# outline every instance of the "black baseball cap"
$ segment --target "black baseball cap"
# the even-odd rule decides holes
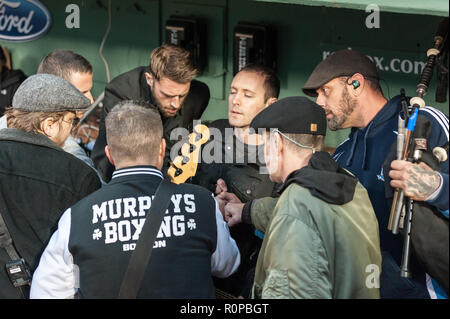
[[[326,135],[327,121],[325,111],[318,105],[316,103],[305,97],[288,97],[279,100],[270,105],[255,116],[250,125],[254,130],[263,129],[267,130],[274,129],[278,129],[281,133],[320,135]]]
[[[317,65],[305,84],[302,89],[305,94],[312,97],[317,97],[316,90],[336,77],[345,76],[351,76],[356,73],[359,73],[365,77],[374,79],[378,81],[379,79],[379,74],[375,64],[365,55],[357,51],[345,49],[334,52],[327,57],[327,58]]]

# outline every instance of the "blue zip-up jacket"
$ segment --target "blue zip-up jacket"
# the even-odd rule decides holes
[[[337,147],[333,157],[342,167],[347,169],[356,175],[368,192],[378,220],[380,229],[380,244],[383,255],[383,265],[381,293],[382,298],[394,298],[409,297],[429,297],[423,294],[426,290],[425,277],[423,270],[417,269],[415,259],[411,259],[411,266],[414,276],[408,283],[411,287],[415,286],[416,292],[403,291],[397,287],[395,282],[400,275],[389,272],[396,272],[397,268],[401,261],[403,243],[400,235],[393,235],[387,228],[390,210],[390,204],[386,198],[385,185],[385,174],[383,170],[383,165],[392,145],[397,140],[398,122],[398,114],[402,111],[401,96],[397,96],[387,102],[370,123],[363,129],[353,128],[347,139]],[[431,107],[426,107],[418,111],[429,119],[432,125],[432,129],[428,141],[429,149],[444,145],[449,139],[448,117],[441,112]],[[442,187],[437,197],[429,203],[438,208],[444,215],[448,216],[449,202],[448,197],[449,183],[448,174],[449,163],[448,158],[445,162],[441,163]],[[396,265],[391,262],[393,257]],[[391,263],[387,268],[387,262]]]

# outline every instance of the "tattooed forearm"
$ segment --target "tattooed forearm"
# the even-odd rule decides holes
[[[407,170],[409,177],[406,183],[406,187],[409,197],[425,199],[431,195],[440,185],[440,177],[437,173],[427,166],[421,165],[413,165]]]

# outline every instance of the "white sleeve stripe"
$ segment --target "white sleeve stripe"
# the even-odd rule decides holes
[[[345,143],[351,139],[348,137],[335,148],[337,149],[338,148]]]
[[[444,113],[437,109],[432,107],[428,107],[428,106],[423,109],[433,113],[441,119],[444,123],[448,125],[449,124],[449,120],[447,116]]]
[[[432,111],[428,108],[422,108],[421,110],[429,114],[439,123],[446,135],[447,139],[448,141],[449,139],[449,128],[448,121],[446,124],[439,115]]]
[[[428,111],[433,113],[437,115],[442,121],[443,122],[447,132],[448,132],[449,128],[449,121],[447,117],[441,113],[440,114],[436,112],[436,110],[427,109]]]
[[[445,122],[448,124],[449,122],[449,118],[441,111],[433,107],[427,106],[424,109],[428,110],[433,112],[438,116]]]
[[[341,152],[337,153],[339,154],[334,154],[333,157],[333,159],[337,162],[340,157],[346,152],[343,151]]]
[[[447,117],[441,112],[438,110],[434,108],[428,107],[424,107],[426,108],[420,109],[434,116],[441,124],[441,125],[445,126],[448,131],[449,125],[449,121]]]

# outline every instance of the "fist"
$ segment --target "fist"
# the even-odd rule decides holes
[[[225,209],[224,216],[225,220],[228,224],[229,227],[231,227],[241,223],[242,219],[242,212],[244,205],[245,204],[239,203],[233,203],[229,202],[229,203],[225,205]]]
[[[394,160],[391,164],[391,170],[389,173],[391,180],[390,185],[395,188],[403,189],[404,195],[416,201],[424,201],[435,191],[439,188],[441,182],[441,178],[439,174],[424,163],[417,164],[402,160]]]

